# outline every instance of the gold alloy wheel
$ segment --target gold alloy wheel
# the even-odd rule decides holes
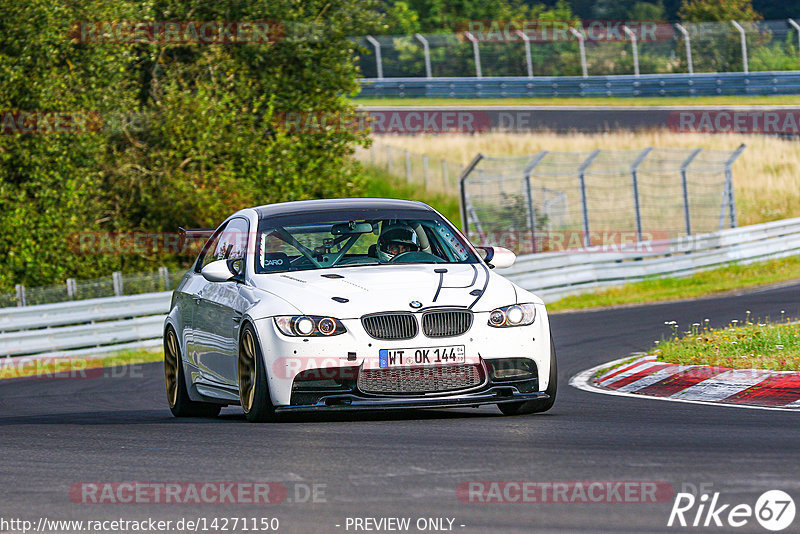
[[[247,414],[253,407],[257,375],[256,368],[256,357],[255,342],[251,332],[248,328],[244,333],[242,339],[238,363],[239,391],[241,406]]]
[[[170,328],[167,332],[166,336],[164,368],[166,389],[167,397],[170,407],[175,407],[177,402],[178,390],[178,378],[179,374],[178,370],[179,352],[177,340],[174,331]]]

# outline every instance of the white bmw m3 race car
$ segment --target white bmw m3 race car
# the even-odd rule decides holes
[[[384,199],[344,199],[290,202],[243,209],[224,221],[205,244],[195,263],[174,292],[164,329],[165,379],[169,407],[175,416],[216,416],[225,405],[241,405],[249,422],[273,421],[284,413],[457,407],[496,404],[505,415],[544,412],[554,404],[557,384],[556,361],[546,310],[542,300],[492,271],[512,265],[515,254],[499,247],[474,248],[456,227],[432,208],[420,202]]]

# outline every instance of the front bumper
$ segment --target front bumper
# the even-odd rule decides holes
[[[394,410],[406,409],[468,407],[476,407],[482,405],[546,399],[550,396],[543,392],[522,393],[514,386],[508,385],[504,386],[498,385],[475,393],[448,396],[400,398],[396,397],[368,397],[353,393],[342,394],[334,393],[320,397],[315,404],[282,406],[276,407],[276,413],[318,412],[341,411]]]
[[[279,332],[271,317],[254,321],[264,355],[273,406],[280,411],[406,408],[411,407],[472,406],[506,401],[497,397],[493,389],[513,386],[503,381],[490,381],[472,389],[429,395],[423,393],[419,395],[366,392],[353,387],[346,391],[314,391],[320,395],[299,398],[293,385],[297,376],[307,370],[320,369],[335,373],[340,369],[353,380],[357,380],[360,369],[379,369],[379,350],[384,349],[403,349],[458,345],[464,345],[468,364],[508,358],[526,358],[534,361],[538,372],[536,388],[519,386],[509,402],[534,399],[538,397],[519,397],[543,391],[548,387],[550,360],[550,346],[549,325],[543,305],[537,312],[537,320],[530,326],[500,329],[487,326],[488,312],[476,312],[472,328],[463,335],[445,338],[427,338],[420,333],[414,339],[390,341],[374,339],[367,334],[359,319],[342,319],[346,333],[328,338],[287,337]]]

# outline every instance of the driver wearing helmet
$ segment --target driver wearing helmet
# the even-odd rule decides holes
[[[386,262],[391,261],[395,256],[406,252],[419,251],[420,247],[418,243],[416,232],[409,226],[402,224],[396,224],[387,227],[381,234],[378,240],[378,256],[381,261]]]

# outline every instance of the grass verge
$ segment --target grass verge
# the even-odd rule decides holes
[[[682,335],[678,335],[679,325],[673,321],[667,324],[672,327],[673,333],[669,339],[660,341],[649,353],[656,355],[658,361],[683,365],[707,365],[740,369],[762,369],[784,371],[800,371],[800,324],[788,322],[785,318],[782,322],[772,324],[764,322],[752,321],[748,311],[747,315],[742,322],[734,321],[724,328],[714,329],[708,327],[708,319],[703,324],[695,323]]]
[[[85,356],[81,357],[29,358],[8,358],[0,360],[0,379],[29,377],[52,378],[92,378],[98,373],[87,374],[85,371],[113,367],[160,361],[164,358],[162,348],[129,350],[110,354],[100,357]]]
[[[735,264],[699,273],[688,277],[676,278],[656,278],[612,288],[597,292],[566,297],[547,305],[549,311],[560,311],[584,309],[620,305],[697,298],[725,292],[775,283],[800,278],[800,256],[789,257],[744,265]]]
[[[395,198],[421,201],[433,207],[457,226],[461,227],[459,201],[457,196],[428,191],[419,185],[409,184],[381,169],[364,164],[364,174],[367,180],[366,196],[372,197]]]
[[[629,106],[633,107],[638,106],[646,107],[659,106],[711,106],[734,105],[738,106],[757,105],[800,105],[800,95],[778,95],[774,96],[716,96],[694,97],[578,97],[548,98],[423,98],[357,98],[353,101],[360,106]]]

